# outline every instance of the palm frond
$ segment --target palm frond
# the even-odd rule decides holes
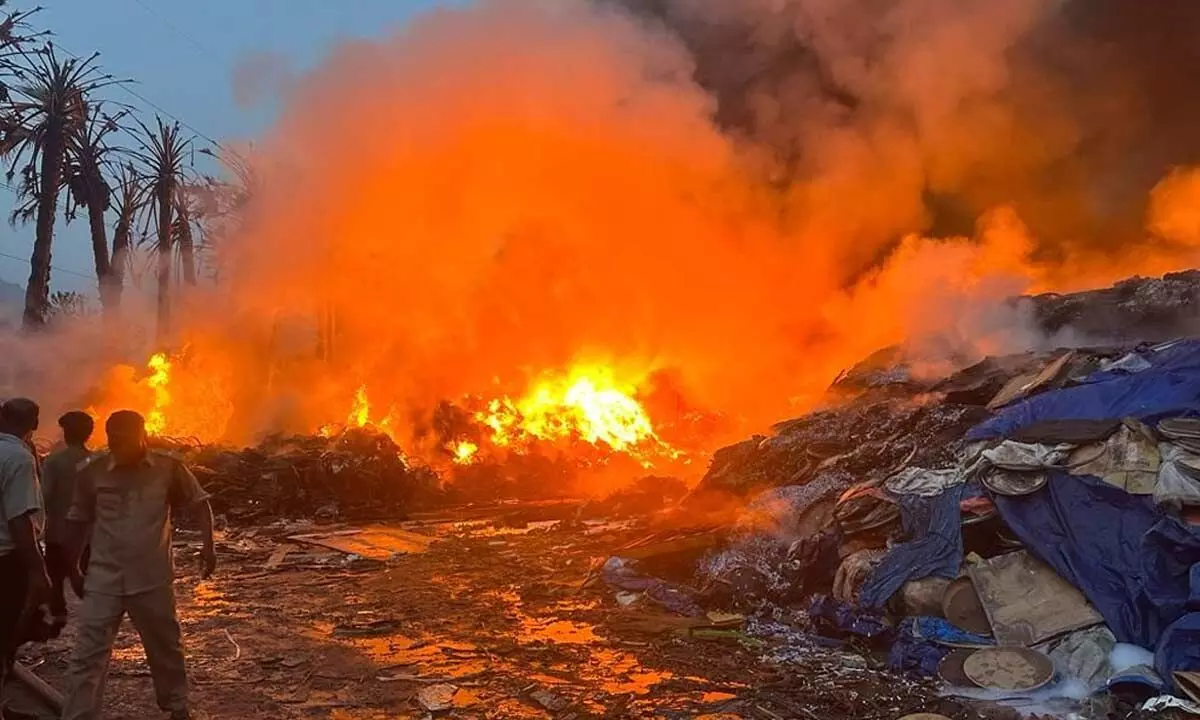
[[[16,189],[23,201],[38,194],[40,186],[37,170],[49,136],[65,138],[69,149],[91,141],[102,142],[107,132],[104,114],[97,103],[94,110],[88,100],[91,94],[105,87],[122,82],[100,71],[96,63],[97,53],[85,58],[61,57],[51,42],[33,51],[19,43],[11,49],[15,56],[9,67],[18,82],[10,88],[7,99],[0,103],[0,156],[8,161],[6,177],[10,183],[20,173],[21,179]],[[31,216],[20,208],[13,213],[13,219],[27,220]],[[68,170],[59,191],[68,186],[73,173]],[[4,48],[2,31],[0,33],[0,55]],[[67,168],[72,164],[68,156]]]

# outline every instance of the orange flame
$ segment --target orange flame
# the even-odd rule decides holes
[[[142,369],[127,365],[116,365],[107,373],[87,411],[102,423],[113,411],[125,409],[137,411],[145,417],[147,433],[151,435],[191,438],[210,443],[222,440],[233,414],[233,405],[228,386],[228,378],[218,357],[204,356],[196,357],[174,356],[159,351],[150,357]]]
[[[678,458],[681,453],[660,439],[645,408],[635,397],[636,386],[618,382],[612,369],[598,365],[580,365],[564,375],[541,380],[515,402],[507,397],[490,400],[486,410],[476,413],[475,419],[490,430],[490,442],[501,448],[519,448],[532,439],[551,441],[578,440],[633,456],[648,467],[656,457]]]
[[[146,430],[150,435],[162,435],[167,426],[166,408],[171,404],[171,397],[168,387],[170,382],[171,362],[164,353],[157,353],[151,357],[147,364],[151,374],[145,383],[154,391],[154,406],[146,415]]]
[[[458,440],[447,445],[446,448],[451,454],[454,463],[460,465],[469,465],[475,462],[479,448],[477,444],[468,440]]]
[[[366,427],[370,422],[370,405],[367,396],[366,386],[362,385],[356,390],[353,403],[353,407],[349,415],[348,424],[352,427]]]

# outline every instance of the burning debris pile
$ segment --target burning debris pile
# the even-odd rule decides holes
[[[393,518],[398,514],[434,504],[441,496],[438,476],[426,467],[410,464],[388,435],[356,429],[332,437],[316,436],[270,437],[257,446],[237,451],[211,447],[197,447],[186,455],[196,475],[214,496],[213,507],[233,520],[244,523],[282,518],[313,517],[324,520]]]
[[[960,697],[1015,699],[1025,712],[1084,712],[1086,717],[1106,717],[1115,704],[1200,702],[1196,568],[1200,566],[1200,429],[1200,340],[1165,340],[1195,331],[1200,272],[1150,280],[1134,279],[1100,292],[1019,299],[1050,336],[1073,339],[1075,347],[987,359],[942,377],[917,373],[899,350],[883,352],[845,373],[833,387],[834,406],[776,426],[771,437],[756,437],[716,452],[708,472],[681,507],[681,514],[702,518],[731,501],[742,507],[732,540],[702,535],[681,557],[670,541],[660,543],[673,565],[640,549],[636,556],[619,552],[608,564],[622,572],[605,580],[628,596],[631,579],[658,592],[641,600],[683,613],[735,609],[772,622],[802,656],[823,647],[858,647],[886,651],[893,672],[941,680],[944,693]]]

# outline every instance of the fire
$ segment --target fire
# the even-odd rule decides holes
[[[478,464],[547,443],[591,457],[622,453],[643,463],[708,451],[817,406],[837,373],[881,348],[904,343],[947,363],[1029,348],[1028,318],[1003,301],[1012,295],[1101,285],[1131,273],[1155,274],[1194,265],[1200,242],[1200,170],[1181,168],[1119,214],[1107,204],[1108,194],[1152,178],[1144,156],[1187,163],[1195,153],[1168,158],[1117,132],[1120,144],[1085,159],[1074,121],[1096,114],[1065,104],[1047,121],[1043,96],[1059,84],[1038,82],[1036,62],[1009,64],[1026,33],[1043,2],[897,2],[877,27],[857,12],[792,13],[820,63],[793,63],[776,99],[766,87],[714,88],[732,77],[694,48],[728,49],[726,42],[676,42],[658,27],[592,2],[528,3],[492,0],[426,16],[405,32],[358,43],[306,77],[255,153],[256,189],[213,260],[225,281],[184,291],[174,322],[193,350],[120,368],[98,409],[141,409],[160,433],[245,444],[266,433],[375,428],[431,460]],[[670,3],[699,12],[687,26],[719,31],[750,10],[766,3]],[[1172,105],[1142,102],[1122,73],[1121,92],[1098,94],[1113,111]],[[645,375],[622,375],[628,363],[646,363],[673,379],[658,395]],[[455,407],[454,419],[431,435],[422,424],[446,403]],[[853,104],[826,96],[825,69]],[[758,41],[792,48],[785,35],[769,33]],[[1139,168],[1138,182],[1124,182],[1128,163]],[[1119,173],[1094,172],[1105,157]]]
[[[92,389],[93,399],[86,410],[102,424],[112,412],[127,409],[139,412],[145,417],[147,432],[151,435],[193,439],[209,443],[223,440],[234,412],[226,366],[220,357],[194,354],[184,351],[177,354],[156,351],[141,368],[130,365],[118,365],[110,369],[97,388]]]
[[[171,404],[171,397],[168,387],[170,381],[171,363],[165,353],[155,353],[148,362],[147,366],[151,373],[145,383],[153,390],[154,400],[152,409],[146,413],[146,428],[148,433],[152,435],[161,435],[167,427],[166,408]]]
[[[361,428],[367,426],[370,422],[370,404],[367,397],[366,385],[362,385],[356,391],[354,396],[353,407],[350,413],[348,421],[348,426]]]
[[[390,418],[386,417],[376,422],[371,419],[371,405],[368,395],[367,385],[362,384],[355,391],[351,403],[351,407],[345,420],[341,422],[324,424],[319,428],[318,433],[325,437],[332,437],[349,428],[356,428],[373,429],[387,432],[390,425]]]
[[[643,443],[658,441],[650,420],[641,404],[630,393],[630,388],[620,388],[613,378],[612,372],[603,368],[585,368],[576,370],[566,378],[556,378],[542,381],[515,404],[506,398],[489,404],[489,411],[478,418],[493,430],[493,441],[499,446],[509,446],[522,434],[548,440],[578,437],[592,444],[604,443],[616,451],[623,451]]]
[[[677,458],[680,453],[660,439],[646,410],[636,397],[636,386],[618,382],[613,371],[605,366],[579,366],[565,374],[542,379],[516,401],[506,397],[490,400],[485,410],[475,413],[475,419],[490,431],[490,441],[497,447],[519,449],[533,439],[554,442],[580,440],[592,445],[631,455],[649,466],[652,456]]]
[[[479,449],[477,444],[468,440],[459,440],[448,444],[446,449],[451,453],[454,463],[460,465],[471,465],[475,460]]]

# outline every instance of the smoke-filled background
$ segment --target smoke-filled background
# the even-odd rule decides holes
[[[217,249],[221,282],[190,297],[179,320],[178,346],[187,346],[195,407],[212,403],[196,426],[235,442],[272,429],[310,430],[346,415],[358,387],[370,388],[371,403],[419,429],[440,400],[520,394],[538,379],[581,365],[602,365],[639,394],[655,422],[669,424],[696,410],[722,414],[709,445],[812,407],[838,371],[882,347],[905,342],[916,351],[964,359],[1046,343],[1003,298],[1033,290],[1073,290],[1191,266],[1200,240],[1200,172],[1200,102],[1189,87],[1200,68],[1200,6],[1184,0],[608,0],[482,0],[464,8],[433,11],[385,39],[347,43],[307,77],[271,66],[285,88],[270,88],[252,73],[239,78],[238,91],[284,92],[287,105],[274,129],[255,141],[253,193],[243,219]],[[82,396],[96,378],[79,365],[54,383],[54,397]],[[322,363],[304,362],[314,343],[325,349]]]

